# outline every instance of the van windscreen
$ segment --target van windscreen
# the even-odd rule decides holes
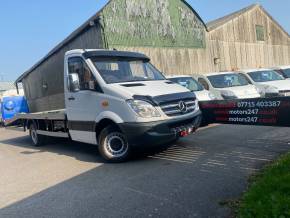
[[[191,91],[200,91],[204,90],[203,86],[196,81],[196,80],[191,77],[177,77],[173,78],[170,78],[170,80],[181,85],[185,87]]]
[[[283,71],[283,75],[287,78],[290,78],[290,68],[286,69],[281,70]]]
[[[145,60],[134,59],[122,58],[91,58],[91,59],[99,73],[101,75],[105,82],[109,84],[114,83],[132,82],[141,81],[167,80],[162,74],[162,73],[155,68],[152,64]]]
[[[208,78],[210,82],[214,88],[223,88],[239,86],[244,86],[249,85],[249,82],[244,77],[239,74],[235,73],[231,74],[223,74],[208,76]]]
[[[273,81],[284,80],[285,78],[275,71],[273,70],[267,70],[263,71],[249,72],[248,74],[254,82],[268,82]]]

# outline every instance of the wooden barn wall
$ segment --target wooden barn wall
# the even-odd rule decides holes
[[[209,32],[209,38],[208,43],[211,48],[212,54],[212,58],[218,58],[221,60],[213,67],[218,71],[265,67],[271,67],[281,65],[290,65],[290,45],[289,36],[269,17],[267,15],[260,7],[257,7],[236,18],[224,25],[216,29]],[[265,41],[257,41],[256,30],[256,25],[264,26],[264,33]]]
[[[124,47],[120,46],[122,47],[117,47],[118,50],[132,51],[144,53],[151,58],[151,62],[160,70],[166,75],[179,75],[188,74],[188,75],[200,73],[210,72],[214,70],[214,67],[210,49],[202,49],[180,48],[162,48],[140,47]]]
[[[290,65],[290,46],[284,45],[277,45],[261,44],[253,43],[231,42],[217,41],[211,40],[210,44],[214,49],[214,57],[220,58],[219,63],[215,65],[215,71],[224,71],[245,69],[254,68],[264,68],[277,66],[282,65]]]
[[[270,67],[281,65],[290,65],[290,46],[284,45],[275,45],[239,42],[227,42],[215,40],[207,40],[207,49],[164,48],[133,47],[117,47],[117,49],[122,50],[134,51],[143,53],[147,55],[151,58],[152,63],[166,75],[187,74],[189,75],[194,74],[201,74],[211,72],[215,72],[237,70],[253,68]],[[219,58],[218,62],[215,65],[214,58]]]
[[[217,28],[209,32],[209,36],[211,40],[230,41],[242,42],[253,43],[257,43],[256,37],[256,31],[255,26],[258,25],[263,26],[265,31],[265,40],[263,43],[277,45],[289,45],[289,36],[285,32],[281,30],[279,26],[274,22],[272,20],[260,7],[256,7],[240,16]],[[263,42],[258,42],[259,43]]]
[[[81,34],[76,38],[72,41],[67,44],[62,46],[62,48],[47,59],[27,76],[23,80],[23,84],[25,92],[28,102],[30,112],[46,111],[51,110],[55,110],[64,108],[64,78],[63,74],[64,70],[64,58],[65,52],[73,49],[90,48],[101,48],[103,47],[100,29],[94,26],[89,29]],[[44,84],[49,87],[46,89],[42,88]]]
[[[203,73],[247,69],[252,68],[271,67],[281,65],[290,65],[290,40],[287,34],[281,30],[279,26],[269,18],[261,8],[257,7],[252,10],[222,26],[206,34],[206,49],[186,48],[170,48],[132,47],[118,46],[117,48],[121,50],[138,51],[148,55],[156,66],[167,75],[178,74],[201,74]],[[264,26],[264,35],[265,41],[257,41],[256,30],[256,25]]]

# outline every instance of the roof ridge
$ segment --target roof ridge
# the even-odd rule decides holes
[[[258,3],[254,3],[246,7],[234,12],[222,17],[215,20],[211,21],[206,24],[209,31],[211,31],[223,25],[229,21],[234,19],[244,13],[248,11],[254,9],[252,8],[258,7],[276,24],[290,39],[290,35],[278,21],[264,8],[262,4]]]
[[[281,25],[268,11],[261,5],[260,4],[260,8],[274,23],[287,35],[290,39],[290,34],[285,30],[283,26],[281,26]]]
[[[221,26],[229,21],[233,19],[250,10],[251,10],[256,7],[260,7],[262,6],[258,3],[253,3],[255,4],[252,4],[239,10],[233,12],[229,14],[215,20],[213,20],[207,23],[208,30],[210,31],[215,29]]]

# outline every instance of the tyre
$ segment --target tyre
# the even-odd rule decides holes
[[[126,161],[129,157],[130,151],[131,150],[126,137],[120,130],[112,125],[110,125],[102,130],[99,136],[99,151],[102,156],[106,161],[115,163],[122,162]]]
[[[44,144],[45,138],[45,136],[37,134],[37,127],[35,123],[34,122],[30,124],[30,126],[29,131],[32,142],[34,146],[38,147]]]

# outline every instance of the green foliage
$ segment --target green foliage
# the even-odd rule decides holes
[[[101,21],[104,28],[103,32],[105,37],[104,37],[109,47],[118,46],[142,46],[165,47],[184,47],[205,48],[205,28],[202,22],[197,17],[191,9],[180,0],[114,0],[101,12]]]
[[[266,218],[283,218],[290,217],[290,153],[277,162],[266,169],[257,177],[251,186],[248,192],[243,196],[240,206],[238,217],[243,218],[261,217]]]

